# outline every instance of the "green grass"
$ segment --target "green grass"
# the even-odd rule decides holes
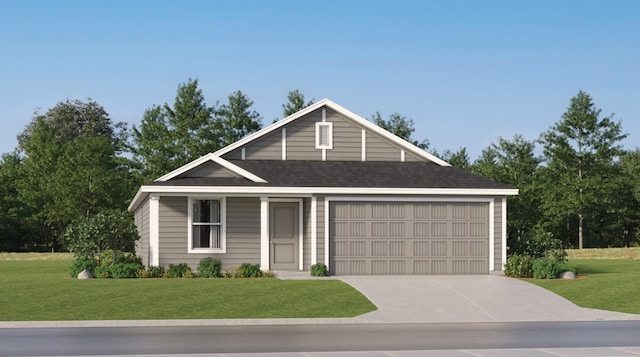
[[[576,280],[542,280],[532,279],[526,280],[564,297],[582,307],[630,313],[640,314],[640,302],[638,298],[640,294],[640,259],[595,259],[570,259],[571,263],[575,264],[579,271],[580,277]],[[595,253],[601,255],[603,253]]]
[[[271,278],[251,279],[106,279],[78,280],[68,276],[69,259],[45,259],[44,255],[28,260],[8,260],[3,253],[0,257],[0,321],[96,320],[197,319],[276,318],[325,318],[352,317],[375,310],[375,306],[365,297],[350,286],[338,280],[301,280],[283,281]]]

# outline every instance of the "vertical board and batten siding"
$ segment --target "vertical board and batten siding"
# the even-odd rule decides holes
[[[202,177],[215,178],[240,177],[242,177],[235,173],[230,170],[212,162],[206,162],[191,170],[183,174],[178,176],[178,178],[204,178]]]
[[[150,245],[149,210],[149,198],[135,211],[135,217],[134,215],[137,231],[140,238],[136,243],[136,255],[141,258],[144,265],[147,266],[150,264],[150,254],[149,249]]]
[[[166,267],[170,264],[187,263],[194,271],[201,259],[209,256],[221,260],[224,269],[240,265],[245,262],[255,264],[260,262],[260,203],[258,198],[241,198],[229,197],[226,201],[226,253],[222,254],[205,253],[207,254],[188,253],[188,197],[177,197],[163,196],[160,200],[160,226],[159,230],[160,234],[160,266]]]
[[[502,271],[504,268],[502,264],[502,233],[503,235],[502,226],[502,200],[507,198],[495,198],[494,201],[494,246],[491,248],[494,249],[494,265],[493,269],[497,271]]]

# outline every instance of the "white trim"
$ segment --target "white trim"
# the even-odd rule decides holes
[[[261,270],[270,270],[270,255],[269,232],[269,197],[261,196],[260,199],[260,258],[260,262]]]
[[[322,149],[322,154],[321,159],[322,161],[326,161],[326,149]]]
[[[315,122],[315,148],[324,150],[333,148],[333,122],[326,122]],[[327,144],[320,143],[320,135],[321,127],[327,127]]]
[[[364,118],[327,99],[323,99],[301,110],[262,129],[238,141],[215,152],[216,155],[221,156],[243,146],[247,143],[257,139],[306,115],[318,109],[325,107],[329,108],[341,115],[346,117],[354,121],[360,126],[371,132],[381,136],[399,145],[416,156],[421,157],[442,166],[451,166],[450,164],[439,158],[385,130]]]
[[[366,130],[364,129],[362,129],[361,138],[361,161],[366,161]]]
[[[400,160],[401,162],[405,162],[405,152],[406,151],[402,150],[400,152]]]
[[[159,206],[160,196],[156,195],[152,195],[149,199],[149,252],[150,256],[149,261],[149,265],[154,266],[159,266]]]
[[[502,235],[501,239],[502,241],[502,245],[501,264],[502,270],[504,270],[504,266],[507,261],[507,241],[508,237],[507,226],[507,199],[505,196],[502,200]]]
[[[286,131],[286,127],[282,128],[282,159],[283,161],[286,160],[287,155],[286,138],[287,136]]]
[[[187,254],[207,254],[218,253],[222,254],[226,253],[226,197],[222,196],[188,196],[188,213],[187,217],[188,229],[188,239]],[[193,248],[193,200],[220,200],[220,248]]]
[[[329,245],[330,227],[329,220],[330,216],[329,207],[329,198],[325,196],[324,201],[324,210],[325,208],[324,215],[325,219],[324,226],[325,224],[324,235],[324,256],[325,264],[328,270],[330,267],[330,261],[329,263],[330,257],[329,250],[330,246]]]
[[[323,108],[321,112],[322,122],[326,122],[326,108]]]
[[[317,197],[312,195],[310,205],[310,223],[311,235],[310,239],[311,249],[310,265],[313,265],[317,263]]]
[[[241,160],[245,161],[244,160],[246,159],[246,149],[244,146],[241,150]]]
[[[257,183],[266,183],[267,181],[245,170],[214,154],[210,153],[199,158],[155,180],[156,181],[167,181],[188,171],[199,166],[207,161],[211,161],[237,174]]]
[[[490,210],[489,219],[489,271],[491,272],[495,270],[495,211],[495,200],[491,200],[489,204],[489,212]]]
[[[179,196],[201,194],[213,194],[241,196],[243,197],[261,195],[292,197],[310,197],[314,195],[322,196],[329,195],[381,195],[390,196],[397,195],[406,196],[415,195],[422,196],[426,195],[441,196],[506,196],[518,194],[518,189],[453,189],[431,188],[388,188],[326,187],[263,187],[213,186],[157,186],[141,186],[129,207],[129,211],[134,211],[141,204],[148,194],[158,194]]]

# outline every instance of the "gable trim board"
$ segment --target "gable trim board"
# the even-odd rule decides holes
[[[276,122],[230,145],[219,150],[214,153],[218,156],[222,156],[270,133],[306,115],[324,107],[332,109],[341,115],[352,120],[362,127],[366,130],[381,136],[393,143],[416,155],[441,166],[452,166],[446,162],[389,132],[360,116],[333,102],[328,99],[323,99],[297,112]],[[326,149],[321,150],[327,155],[326,154]],[[326,114],[323,113],[323,119]]]
[[[288,205],[278,203],[292,202],[298,208],[295,262],[278,260],[278,266],[304,271],[317,263],[324,263],[333,274],[484,274],[502,270],[506,259],[506,196],[518,194],[518,190],[454,167],[328,100],[323,100],[223,149],[203,156],[139,188],[128,209],[135,213],[136,225],[142,230],[141,253],[145,265],[163,266],[185,262],[195,269],[200,259],[210,256],[222,260],[224,270],[245,263],[260,264],[262,269],[271,269],[273,223],[271,219],[287,211]],[[193,199],[221,199],[223,223],[221,249],[192,249],[192,206]],[[346,145],[348,158],[341,162],[330,148],[302,154],[294,152],[306,139],[307,147],[316,148],[319,123],[329,123],[333,148]],[[441,210],[429,217],[415,213],[423,209]],[[335,234],[337,225],[353,228]],[[339,208],[345,217],[334,216]],[[253,145],[254,139],[268,144]],[[372,153],[374,161],[368,161],[367,153]],[[256,150],[263,148],[270,154],[266,155]],[[394,216],[381,213],[394,211]],[[278,222],[291,222],[290,217]],[[382,145],[377,137],[387,141]]]

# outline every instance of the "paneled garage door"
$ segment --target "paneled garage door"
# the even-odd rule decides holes
[[[391,202],[330,202],[330,272],[334,275],[452,275],[489,274],[489,203]]]

